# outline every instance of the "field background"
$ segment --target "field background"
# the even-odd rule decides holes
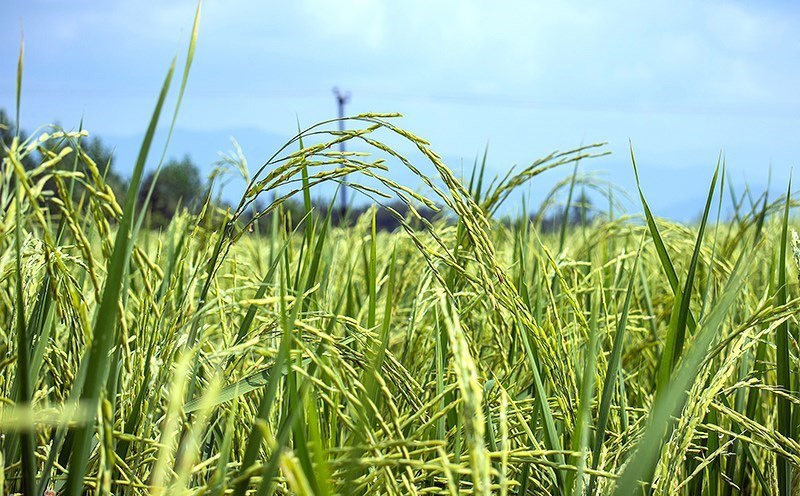
[[[3,142],[0,233],[0,431],[0,488],[3,493],[190,494],[794,494],[800,459],[796,321],[798,250],[790,224],[791,184],[783,198],[728,190],[723,160],[714,169],[700,221],[690,225],[657,219],[639,190],[643,215],[621,216],[614,189],[578,175],[579,163],[604,154],[603,144],[554,153],[499,179],[487,178],[479,162],[465,179],[455,176],[425,140],[399,127],[398,115],[364,114],[347,118],[348,131],[339,131],[336,119],[305,129],[250,175],[247,192],[235,208],[222,209],[209,196],[196,212],[185,211],[157,229],[137,203],[151,145],[175,71],[174,64],[167,75],[124,200],[117,197],[82,144],[89,133],[46,126],[25,140]],[[350,189],[386,205],[404,205],[394,233],[377,230],[378,209],[370,209],[344,228],[311,201],[315,186],[341,183],[347,175]],[[501,220],[494,215],[511,193],[558,166],[565,177],[552,194],[565,193],[563,222],[552,224],[545,215]],[[387,168],[411,174],[426,185],[424,195],[388,178]],[[420,156],[410,161],[385,143],[399,140],[414,147]],[[605,195],[608,207],[579,202],[585,189]],[[177,114],[194,52],[193,41],[178,89]],[[339,152],[342,142],[367,146],[374,154]],[[418,215],[424,209],[442,211],[438,218]],[[631,172],[638,181],[635,155],[631,151]]]

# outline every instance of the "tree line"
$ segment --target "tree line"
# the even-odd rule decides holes
[[[210,200],[210,185],[203,180],[198,167],[187,154],[180,158],[170,158],[162,166],[158,175],[152,170],[145,175],[138,196],[139,209],[147,207],[147,222],[150,227],[157,228],[166,226],[181,207],[197,214],[206,200]],[[96,164],[100,174],[113,192],[118,202],[122,204],[127,195],[128,181],[115,167],[117,162],[112,148],[97,136],[81,139],[81,148]],[[572,205],[564,209],[552,209],[545,215],[530,215],[528,221],[534,221],[544,233],[558,231],[564,223],[571,227],[592,220],[591,199],[582,194]],[[332,225],[346,227],[354,225],[355,221],[373,207],[369,204],[351,205],[344,211],[328,200],[317,199],[313,201],[314,215],[330,219]],[[385,205],[377,205],[376,226],[379,230],[393,231],[401,227],[397,214],[408,219],[409,208],[404,202],[392,201]],[[16,135],[16,127],[6,111],[0,107],[0,161],[5,157],[5,149]],[[301,200],[292,198],[283,203],[281,210],[286,214],[291,229],[305,218],[305,208]],[[245,221],[256,218],[259,224],[269,223],[274,216],[260,217],[257,212],[266,208],[265,203],[259,201],[242,217]],[[415,210],[429,222],[439,219],[449,220],[441,211],[420,206]],[[232,207],[221,198],[216,198],[212,203],[213,210],[224,211]],[[34,169],[38,158],[29,156],[23,160],[23,166],[28,170]],[[87,165],[77,160],[77,171],[88,176]],[[83,189],[79,186],[72,190],[76,200],[84,193]],[[58,164],[62,168],[70,167],[71,159]],[[55,191],[55,184],[45,184],[45,190]],[[19,135],[23,142],[27,136],[24,130],[20,130]],[[145,201],[149,192],[150,196],[149,202]],[[510,219],[504,222],[519,222]]]

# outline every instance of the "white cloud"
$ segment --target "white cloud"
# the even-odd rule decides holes
[[[337,79],[363,91],[397,94],[457,95],[464,97],[525,99],[551,105],[693,105],[699,102],[719,108],[743,104],[798,104],[798,97],[788,92],[800,74],[795,66],[775,67],[783,61],[797,60],[799,20],[795,12],[773,11],[742,3],[689,1],[640,3],[630,0],[600,4],[580,1],[545,4],[525,1],[494,3],[476,0],[431,2],[412,0],[402,2],[305,0],[301,2],[258,2],[250,0],[205,1],[197,70],[208,67],[208,75],[200,85],[207,89],[231,83],[225,76],[238,73],[237,91],[315,91]],[[181,50],[190,28],[195,5],[192,0],[150,2],[92,2],[60,10],[48,4],[41,15],[30,15],[31,37],[56,37],[60,44],[59,57],[69,57],[77,49],[107,59],[117,54],[133,64],[151,61],[142,54],[164,54],[164,58]]]

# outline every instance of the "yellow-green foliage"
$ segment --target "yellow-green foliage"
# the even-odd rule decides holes
[[[489,217],[503,191],[557,161],[568,162],[588,157],[592,147],[550,157],[487,191],[461,184],[422,140],[393,126],[389,116],[365,115],[350,120],[365,127],[343,134],[320,127],[331,139],[276,158],[255,174],[247,195],[226,220],[180,214],[162,231],[141,230],[135,236],[116,308],[112,348],[99,370],[86,366],[122,210],[100,176],[66,172],[56,164],[82,161],[93,170],[80,142],[86,133],[53,132],[6,144],[8,156],[3,162],[0,327],[3,479],[5,491],[22,490],[24,441],[32,431],[34,479],[40,488],[64,489],[76,433],[89,429],[89,457],[79,476],[87,488],[110,493],[214,493],[251,490],[322,494],[497,494],[614,493],[617,479],[628,470],[657,494],[734,494],[742,484],[752,495],[777,492],[779,459],[795,470],[800,460],[798,439],[779,430],[775,410],[779,397],[797,405],[796,393],[776,387],[776,332],[789,322],[790,379],[796,383],[794,308],[796,265],[779,247],[786,236],[781,211],[784,201],[760,202],[728,223],[712,223],[698,246],[695,226],[604,216],[569,229],[565,238],[542,232],[536,222],[503,223]],[[370,213],[351,228],[338,228],[312,211],[294,233],[286,230],[280,204],[293,184],[299,194],[316,183],[344,176],[380,178],[371,195],[395,194],[408,203],[443,204],[457,219],[389,233],[373,231]],[[694,252],[697,271],[690,288],[685,344],[665,390],[657,395],[660,358],[679,307],[665,264],[672,264],[681,290]],[[388,131],[412,142],[427,162],[414,165],[371,136],[368,142],[390,156],[391,163],[332,151],[340,139],[356,140]],[[428,199],[377,175],[389,164],[412,169],[429,184],[433,197]],[[260,229],[251,231],[241,215],[251,200],[280,186],[282,194],[264,210]],[[58,156],[43,155],[37,168],[25,170],[20,161],[54,139],[69,142]],[[19,324],[25,337],[31,401],[20,395]],[[89,374],[99,374],[101,398],[75,402]],[[787,299],[776,299],[779,264],[789,264]],[[80,181],[86,193],[77,205],[68,191],[71,181]],[[653,246],[656,234],[669,254],[667,263]],[[51,177],[59,188],[50,194],[41,187]]]
[[[250,183],[238,206],[225,212],[208,201],[196,216],[181,212],[161,230],[149,230],[136,204],[137,192],[175,64],[168,73],[136,164],[126,200],[117,199],[81,143],[88,133],[53,129],[4,143],[0,176],[0,493],[197,494],[636,494],[789,494],[800,490],[800,407],[796,319],[797,237],[789,250],[790,195],[775,201],[731,194],[733,219],[722,222],[724,167],[717,167],[699,226],[656,220],[640,190],[644,216],[622,217],[600,211],[551,234],[541,215],[508,223],[493,215],[514,190],[554,167],[574,163],[575,171],[544,202],[552,210],[558,190],[568,188],[567,213],[576,188],[614,191],[578,173],[577,162],[605,153],[601,144],[555,153],[501,179],[486,183],[482,166],[465,182],[455,176],[426,141],[395,125],[396,114],[365,114],[345,119],[350,130],[341,132],[335,119],[305,129],[254,171],[236,163]],[[312,208],[311,191],[320,183],[340,182],[347,176],[353,189],[378,202],[400,201],[409,208],[397,233],[376,232],[373,209],[345,229]],[[389,168],[413,174],[426,193],[391,180]],[[290,219],[285,201],[303,198],[304,219]],[[432,223],[416,212],[419,206],[443,209],[443,219]],[[196,37],[196,23],[179,93],[182,97]],[[369,153],[335,151],[342,141]]]

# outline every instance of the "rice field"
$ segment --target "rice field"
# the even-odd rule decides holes
[[[89,133],[46,126],[27,139],[3,143],[0,228],[0,486],[1,494],[266,494],[733,495],[795,494],[800,486],[800,407],[796,318],[799,248],[790,224],[791,184],[782,198],[729,189],[723,163],[709,169],[708,198],[698,223],[682,224],[655,217],[642,191],[635,192],[641,211],[621,215],[613,191],[578,175],[578,163],[606,152],[601,144],[553,154],[493,181],[478,162],[469,177],[456,176],[425,140],[402,128],[397,114],[366,114],[346,118],[347,132],[334,119],[304,130],[249,174],[248,189],[237,206],[224,211],[208,199],[199,215],[184,211],[161,230],[151,229],[136,200],[147,158],[162,154],[151,146],[159,122],[171,129],[185,88],[194,49],[195,29],[181,80],[173,84],[175,65],[169,70],[132,175],[127,198],[116,198],[81,143]],[[382,204],[396,199],[409,207],[397,232],[377,231],[374,208],[349,227],[337,227],[310,199],[318,184],[342,182],[346,174],[351,188]],[[496,212],[515,190],[560,166],[565,179],[553,193],[550,210],[579,208],[579,221],[544,230],[543,216],[501,220]],[[575,203],[584,188],[607,193],[608,208]],[[397,169],[411,171],[428,193],[389,179]],[[177,86],[178,103],[172,115],[163,107],[170,86]],[[301,201],[304,217],[292,220],[287,201]],[[421,206],[442,210],[434,222],[416,213]],[[414,151],[414,157],[398,154],[398,141]],[[373,153],[337,151],[340,143]],[[638,170],[631,152],[631,175]]]

